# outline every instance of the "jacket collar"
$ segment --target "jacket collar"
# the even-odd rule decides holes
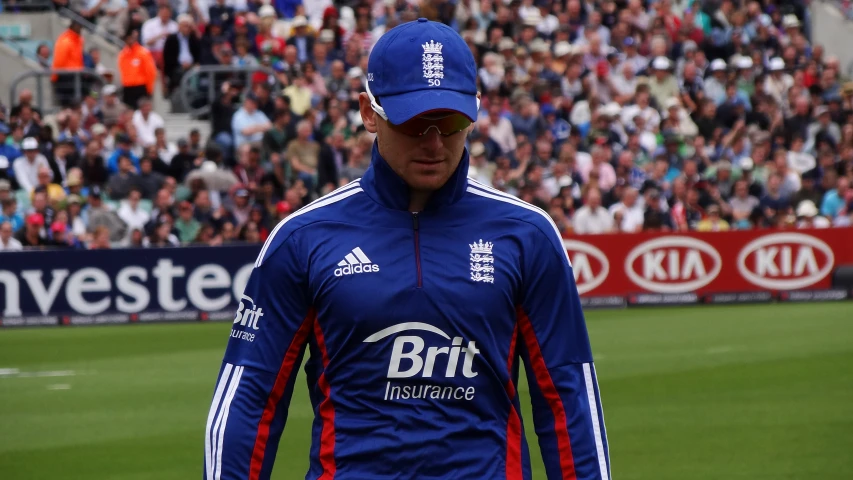
[[[410,196],[409,187],[404,181],[388,164],[378,151],[378,144],[374,140],[371,163],[360,182],[361,188],[373,199],[378,203],[388,208],[398,210],[408,210]],[[456,170],[445,184],[431,196],[424,211],[429,211],[453,204],[463,197],[468,185],[467,176],[469,161],[467,147],[463,152],[462,158]]]

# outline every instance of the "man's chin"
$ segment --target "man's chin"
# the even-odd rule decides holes
[[[442,172],[436,171],[434,172],[413,172],[409,174],[405,180],[411,189],[422,191],[432,191],[440,189],[448,180],[450,176]]]

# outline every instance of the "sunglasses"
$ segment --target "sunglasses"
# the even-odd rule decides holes
[[[388,124],[391,129],[408,136],[419,137],[427,134],[431,128],[435,128],[439,134],[445,137],[451,136],[464,130],[470,126],[472,122],[468,118],[461,114],[456,113],[447,115],[425,115],[414,118],[402,124],[398,125],[392,124],[389,120]]]
[[[448,137],[460,132],[469,127],[472,123],[470,119],[460,113],[454,113],[450,114],[440,113],[426,114],[413,118],[408,121],[398,125],[391,123],[383,108],[380,106],[370,90],[369,85],[365,83],[365,90],[370,100],[371,108],[381,117],[386,121],[391,129],[397,132],[408,136],[419,137],[427,134],[431,128],[435,128],[441,136]],[[479,110],[480,101],[478,97],[477,104]]]

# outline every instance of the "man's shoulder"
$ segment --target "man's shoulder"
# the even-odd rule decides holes
[[[527,229],[540,232],[547,236],[556,238],[560,237],[559,231],[549,214],[540,208],[519,198],[469,178],[467,192],[470,199],[481,203],[483,213],[491,220],[508,220],[516,222],[516,228]]]
[[[364,192],[358,179],[306,205],[279,222],[272,231],[263,246],[254,264],[258,267],[297,232],[304,232],[308,235],[314,234],[315,230],[309,227],[326,222],[349,222],[353,214],[351,207]]]

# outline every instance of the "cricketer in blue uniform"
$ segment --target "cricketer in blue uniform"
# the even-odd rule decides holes
[[[601,404],[586,326],[570,263],[556,227],[546,213],[514,197],[467,179],[468,161],[465,139],[479,110],[475,60],[462,38],[449,27],[422,19],[395,27],[379,39],[368,60],[367,91],[359,97],[364,128],[377,135],[370,166],[363,177],[296,211],[274,229],[260,252],[237,311],[207,420],[204,479],[254,480],[270,478],[297,375],[306,349],[311,353],[305,369],[314,416],[308,480],[463,479],[530,479],[532,475],[517,393],[519,363],[523,360],[532,397],[533,419],[548,479],[608,480],[610,464]],[[278,463],[286,478],[303,477],[291,464]]]

